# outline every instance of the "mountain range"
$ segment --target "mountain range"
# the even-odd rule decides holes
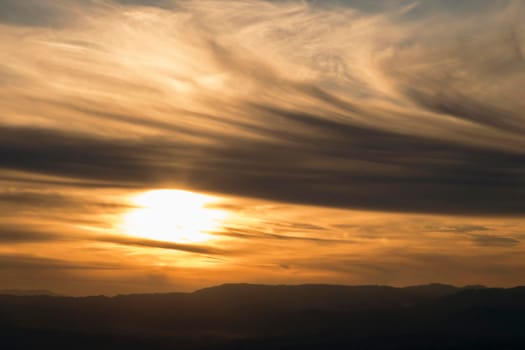
[[[86,349],[329,349],[513,349],[525,348],[525,287],[504,288],[488,288],[481,286],[458,287],[436,284],[399,288],[385,286],[279,285],[225,284],[188,293],[148,294],[121,295],[117,296],[67,297],[47,295],[0,295],[0,336],[7,349],[65,348]]]

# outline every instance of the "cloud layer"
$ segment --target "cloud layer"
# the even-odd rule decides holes
[[[436,281],[459,284],[513,285],[522,282],[525,198],[525,7],[520,0],[394,0],[284,1],[240,0],[0,0],[0,287],[49,289],[68,294],[111,293],[192,289],[223,282],[392,284],[403,285]],[[223,197],[214,205],[232,215],[211,233],[212,241],[196,244],[134,237],[118,228],[123,216],[134,207],[130,197],[155,188],[189,189]]]
[[[490,11],[480,5],[460,11],[443,0],[440,4],[385,2],[382,11],[368,9],[353,1],[328,6],[296,2],[228,1],[227,6],[219,1],[141,2],[41,2],[29,4],[4,0],[2,39],[1,87],[0,166],[5,169],[140,187],[171,185],[300,203],[394,211],[509,214],[522,214],[525,210],[525,142],[524,103],[520,92],[525,84],[524,35],[524,9],[521,2],[495,1]],[[37,9],[40,16],[27,15]]]

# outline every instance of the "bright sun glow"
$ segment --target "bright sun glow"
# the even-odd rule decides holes
[[[136,207],[124,216],[121,227],[124,232],[129,235],[165,241],[180,242],[203,242],[214,238],[209,232],[218,229],[227,215],[226,211],[207,207],[212,203],[217,202],[217,198],[182,190],[152,190],[132,198],[132,202]]]

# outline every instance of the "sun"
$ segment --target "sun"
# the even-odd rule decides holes
[[[188,242],[192,243],[208,241],[214,237],[210,232],[218,229],[227,215],[226,211],[210,207],[211,204],[218,202],[218,198],[188,191],[162,189],[164,190],[153,190],[139,194],[131,199],[134,208],[124,215],[120,227],[123,232],[128,235],[164,241],[181,242]]]

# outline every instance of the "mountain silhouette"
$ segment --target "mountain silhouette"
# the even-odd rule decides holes
[[[471,286],[461,288],[439,284],[398,288],[383,286],[348,286],[326,285],[275,286],[243,284],[227,284],[190,293],[147,294],[82,297],[28,296],[0,295],[0,338],[6,349],[33,349],[44,347],[86,349],[367,349],[514,349],[525,348],[525,287],[505,289]]]

